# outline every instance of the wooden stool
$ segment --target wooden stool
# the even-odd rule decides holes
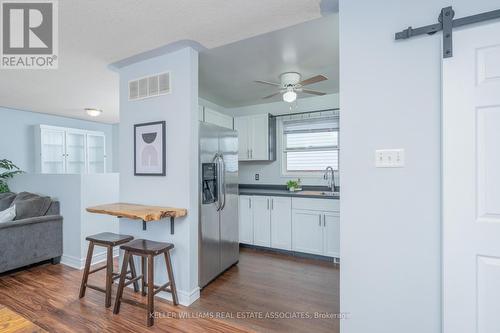
[[[174,244],[151,241],[150,240],[138,239],[122,246],[119,248],[125,251],[124,258],[114,308],[114,314],[119,314],[120,306],[122,301],[126,303],[147,309],[147,326],[152,326],[154,323],[154,296],[161,291],[171,292],[174,305],[178,305],[178,300],[169,251],[174,248]],[[145,296],[146,294],[145,288],[147,287],[147,305],[127,299],[122,298],[123,294],[123,288],[131,282],[126,283],[124,282],[127,269],[126,263],[131,260],[133,255],[141,256],[141,261],[142,275],[138,276],[137,279],[142,278],[142,295]],[[169,282],[161,286],[154,285],[154,256],[164,254]],[[147,275],[146,272],[146,257],[147,259]]]
[[[85,296],[86,287],[105,293],[105,307],[111,307],[111,293],[113,281],[119,278],[121,274],[113,273],[113,248],[116,246],[121,245],[133,240],[133,236],[115,234],[113,233],[106,232],[86,237],[86,240],[90,242],[89,244],[84,271],[81,284],[79,298],[81,298]],[[96,269],[90,270],[94,247],[95,245],[105,247],[107,248],[107,260],[106,265]],[[106,285],[105,289],[92,285],[88,284],[88,276],[106,268]],[[133,262],[131,259],[127,262],[130,264],[130,271],[126,272],[131,274],[131,276],[127,278],[134,283],[134,288],[135,292],[139,292],[138,280]]]

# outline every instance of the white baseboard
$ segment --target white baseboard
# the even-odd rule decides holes
[[[190,292],[189,292],[181,290],[177,290],[179,304],[183,305],[184,306],[189,306],[197,300],[200,296],[200,289],[201,288],[197,287]],[[161,291],[163,292],[157,293],[158,297],[171,301],[172,301],[172,297],[171,293],[165,292]]]
[[[79,258],[72,256],[63,254],[62,258],[61,259],[61,264],[63,264],[67,266],[81,270],[84,268],[85,264],[86,258]],[[103,262],[107,260],[106,253],[107,252],[101,252],[103,253],[94,254],[92,260],[92,265],[94,265]],[[119,249],[117,246],[113,251],[113,257],[118,257],[119,255]]]
[[[181,290],[177,290],[179,304],[180,304],[184,306],[189,306],[193,303],[198,299],[200,298],[200,289],[201,288],[197,287],[196,288],[191,291],[192,292],[188,292]],[[155,296],[157,296],[161,298],[169,301],[172,302],[172,297],[171,293],[162,291]],[[129,285],[128,288],[133,288],[133,285]]]

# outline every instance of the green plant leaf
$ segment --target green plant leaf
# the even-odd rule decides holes
[[[10,190],[7,184],[6,179],[10,179],[14,177],[14,176],[18,174],[25,173],[11,161],[6,159],[1,159],[0,162],[0,169],[8,170],[6,172],[0,173],[0,193],[10,192]]]
[[[10,192],[10,190],[7,184],[4,182],[0,180],[0,193],[3,193]]]
[[[1,174],[0,173],[0,178],[3,179],[8,179],[12,178],[16,175],[18,174],[22,174],[23,172],[24,171],[17,170],[15,171],[11,171],[5,172]]]

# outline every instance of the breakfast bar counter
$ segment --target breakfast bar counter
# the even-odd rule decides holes
[[[113,203],[111,204],[105,204],[86,208],[87,211],[91,213],[104,214],[115,216],[119,218],[127,218],[137,220],[141,220],[143,224],[143,230],[146,230],[146,222],[157,221],[170,216],[171,228],[171,234],[174,234],[174,221],[176,217],[182,217],[187,215],[187,210],[183,208],[164,207],[127,203]]]

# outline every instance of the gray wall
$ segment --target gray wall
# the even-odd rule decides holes
[[[110,173],[113,169],[113,125],[45,114],[4,108],[0,108],[0,159],[7,159],[11,160],[25,172],[35,172],[35,147],[34,126],[40,124],[74,128],[104,132],[106,136],[107,170]]]
[[[447,0],[395,1],[349,0],[340,2],[340,51],[341,165],[341,253],[342,257],[341,278],[341,312],[349,312],[349,319],[341,321],[342,333],[384,332],[389,333],[436,333],[441,331],[441,261],[440,178],[441,48],[441,33],[395,42],[394,33],[410,25],[414,27],[435,23],[442,7],[453,5],[457,18],[500,8],[499,0]],[[374,164],[374,150],[381,148],[406,148],[406,167],[397,169],[375,169]]]
[[[236,116],[240,116],[254,114],[270,113],[275,115],[280,114],[285,114],[291,112],[302,112],[333,108],[337,108],[339,104],[338,94],[324,95],[326,96],[305,98],[297,100],[297,107],[290,112],[290,104],[285,102],[276,102],[222,110],[219,111]],[[239,162],[239,180],[241,184],[279,184],[284,185],[288,180],[298,178],[296,177],[283,176],[281,170],[282,157],[281,150],[282,139],[277,130],[277,150],[278,152],[276,161],[270,162]],[[327,185],[322,176],[311,176],[307,177],[300,177],[303,185]],[[259,173],[259,181],[255,180],[255,173]]]

